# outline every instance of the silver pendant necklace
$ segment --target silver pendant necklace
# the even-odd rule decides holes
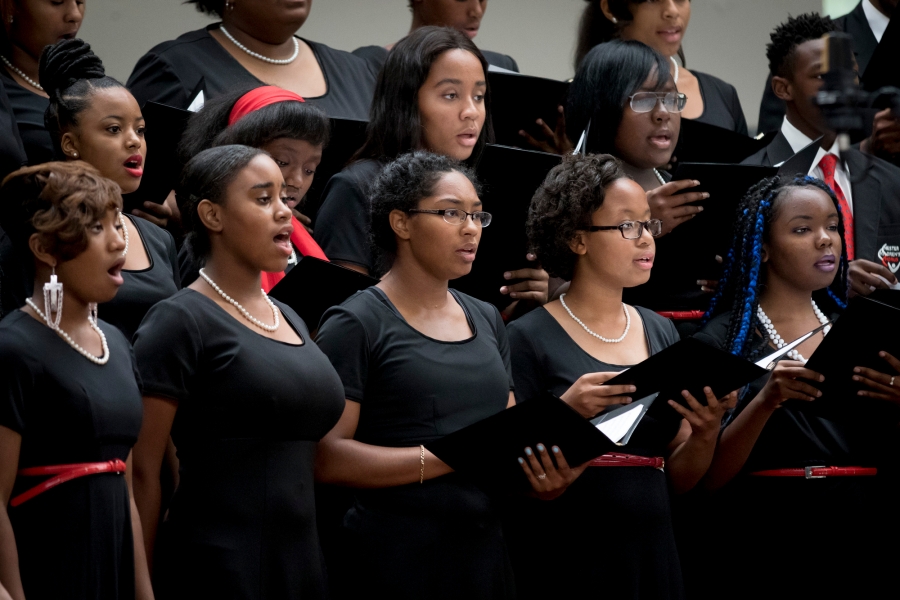
[[[292,38],[294,47],[293,54],[288,59],[273,59],[253,51],[242,44],[227,31],[224,26],[220,26],[220,30],[226,38],[241,50],[247,54],[261,61],[276,65],[286,65],[292,63],[298,57],[299,51],[299,44],[296,37]]]
[[[598,334],[587,327],[585,323],[575,316],[564,300],[566,295],[565,293],[560,296],[560,301],[563,307],[571,318],[576,322],[590,335],[606,343],[619,343],[623,341],[629,332],[631,321],[627,306],[623,301],[622,305],[626,320],[626,325],[623,333],[620,337],[615,339],[607,338]]]

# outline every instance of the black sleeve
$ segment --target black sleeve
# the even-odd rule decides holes
[[[368,201],[362,188],[362,184],[352,172],[346,170],[333,176],[329,181],[323,193],[323,200],[314,225],[314,238],[330,261],[346,262],[364,267],[371,272],[374,266],[371,247],[368,240],[369,218]]]
[[[190,100],[188,96],[190,92],[180,79],[171,64],[157,54],[151,51],[140,59],[134,69],[126,85],[142,108],[147,101],[152,101],[178,108],[184,109],[188,107]]]
[[[181,401],[187,400],[192,379],[195,375],[202,353],[202,339],[198,325],[187,309],[173,302],[163,301],[152,307],[143,320],[134,337],[134,351],[142,388],[142,394],[150,396],[160,396]]]
[[[731,111],[735,119],[735,131],[744,135],[749,135],[748,128],[744,113],[740,101],[736,88],[731,85],[729,85],[731,97]]]
[[[180,268],[178,254],[174,238],[170,232],[164,230],[165,236],[165,242],[167,254],[167,257],[171,267],[176,288],[180,290],[183,287],[180,272]]]
[[[368,376],[369,360],[369,344],[367,332],[358,317],[341,305],[330,309],[323,315],[316,339],[316,343],[329,359],[337,372],[344,386],[345,398],[361,403],[364,401],[364,392]]]
[[[509,378],[509,389],[513,392],[515,388],[511,364],[510,343],[507,328],[497,307],[493,305],[489,305],[494,317],[494,329],[500,353]]]
[[[517,403],[540,397],[547,390],[541,375],[543,371],[542,366],[529,336],[516,321],[507,327],[510,350],[511,371],[515,385],[515,395]]]
[[[26,427],[25,410],[26,399],[34,395],[35,374],[29,366],[27,357],[23,356],[19,349],[13,348],[3,344],[0,348],[0,424],[20,434],[24,433]]]
[[[179,269],[178,270],[180,278],[179,289],[183,287],[187,287],[199,278],[199,270],[200,266],[191,253],[186,243],[183,243],[181,248],[178,252],[177,260]]]

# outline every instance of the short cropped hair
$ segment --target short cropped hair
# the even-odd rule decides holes
[[[0,205],[0,226],[8,235],[21,256],[29,256],[28,243],[31,236],[37,233],[50,253],[63,262],[75,258],[88,247],[88,227],[105,216],[109,210],[122,210],[121,190],[117,184],[103,177],[94,167],[83,161],[52,162],[21,168],[4,178],[0,191],[3,201]]]
[[[774,75],[785,77],[791,77],[794,65],[795,51],[798,46],[806,42],[818,39],[827,34],[836,31],[836,26],[832,19],[813,12],[792,17],[776,27],[770,35],[770,42],[766,47],[766,54],[769,64],[770,72]]]
[[[536,192],[531,202],[526,227],[531,251],[535,254],[545,270],[552,276],[570,280],[573,276],[578,256],[571,250],[570,245],[577,232],[588,228],[592,224],[591,215],[603,205],[607,188],[617,180],[628,178],[619,160],[609,154],[590,154],[586,155],[565,155],[561,164],[552,169]]]
[[[181,180],[176,189],[176,201],[182,216],[183,227],[186,233],[184,242],[194,260],[202,263],[209,254],[211,247],[208,231],[198,216],[197,207],[202,200],[206,199],[216,204],[222,204],[225,199],[228,187],[242,170],[256,157],[268,154],[258,149],[240,145],[227,145],[212,148],[202,151],[191,159],[182,171]]]
[[[461,163],[445,156],[423,151],[415,151],[402,155],[385,166],[372,184],[370,196],[370,240],[374,250],[376,261],[375,271],[380,275],[388,271],[396,258],[397,246],[395,234],[390,224],[389,215],[394,209],[405,213],[411,209],[416,208],[421,200],[433,195],[436,184],[446,173],[457,172],[462,173],[473,185],[479,196],[481,190],[473,171]]]

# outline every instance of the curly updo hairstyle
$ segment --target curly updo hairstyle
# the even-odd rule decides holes
[[[421,200],[434,194],[436,184],[447,173],[458,172],[464,175],[472,184],[479,196],[481,189],[473,171],[466,166],[448,157],[423,151],[414,151],[401,156],[384,167],[373,183],[369,197],[370,201],[370,239],[376,259],[375,269],[377,276],[381,276],[390,269],[396,257],[397,246],[395,234],[390,224],[389,216],[392,211],[397,210],[405,213],[411,209],[416,208]]]
[[[194,4],[197,11],[213,17],[217,16],[220,17],[224,14],[225,10],[226,0],[185,0],[184,4]]]
[[[608,154],[590,154],[586,155],[565,155],[561,164],[552,169],[536,192],[530,204],[526,227],[531,250],[537,256],[545,270],[552,276],[570,280],[573,276],[578,256],[570,249],[570,244],[578,231],[586,230],[592,223],[591,215],[603,205],[607,188],[617,180],[628,178],[619,160]]]
[[[61,41],[44,49],[39,62],[39,82],[51,99],[44,118],[46,127],[54,141],[58,158],[63,159],[60,146],[62,134],[71,127],[78,125],[78,115],[89,106],[91,96],[98,89],[125,88],[120,82],[106,75],[102,62],[92,51],[89,44],[79,39],[71,39]]]
[[[182,221],[185,232],[185,243],[193,259],[203,264],[211,249],[209,235],[197,212],[198,205],[204,198],[218,205],[224,202],[228,187],[242,170],[256,157],[268,154],[261,150],[241,145],[227,145],[204,150],[192,158],[183,169],[180,182],[176,189],[176,201],[182,216]]]
[[[51,253],[61,261],[71,260],[85,250],[88,244],[88,228],[111,210],[122,210],[122,199],[119,185],[101,176],[95,168],[83,161],[51,162],[19,169],[6,177],[0,190],[3,200],[0,204],[0,225],[10,238],[25,266],[31,262],[23,259],[30,254],[27,241],[36,232]]]
[[[179,146],[179,155],[183,165],[201,151],[214,146],[231,145],[242,145],[259,148],[277,139],[285,138],[305,141],[314,146],[325,146],[330,138],[330,123],[326,114],[320,109],[310,104],[297,101],[278,102],[261,108],[245,116],[229,127],[228,123],[232,109],[239,99],[258,86],[252,86],[235,91],[208,101],[201,110],[191,116]]]

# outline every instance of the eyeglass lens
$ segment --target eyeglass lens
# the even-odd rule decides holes
[[[669,112],[681,112],[686,102],[686,98],[684,94],[673,92],[661,93],[663,92],[637,92],[631,97],[630,104],[633,111],[640,113],[650,112],[654,109],[658,101],[661,101],[665,109]]]

